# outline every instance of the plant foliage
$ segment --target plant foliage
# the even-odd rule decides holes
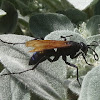
[[[85,0],[81,1],[71,0],[0,0],[0,39],[7,42],[14,43],[22,43],[33,39],[42,37],[47,40],[62,40],[59,36],[65,36],[74,35],[67,38],[68,41],[83,42],[86,44],[99,44],[93,48],[98,54],[100,59],[100,46],[99,48],[100,40],[100,0]],[[68,56],[67,60],[72,63],[78,66],[79,70],[79,78],[82,85],[81,88],[76,80],[76,69],[70,67],[63,62],[61,58],[56,62],[52,63],[47,60],[39,64],[35,70],[28,71],[24,73],[20,74],[15,74],[4,76],[0,76],[0,100],[100,100],[100,87],[99,89],[100,83],[100,76],[99,78],[100,73],[99,69],[100,62],[94,60],[90,50],[89,52],[88,50],[87,61],[94,66],[88,66],[80,56],[76,59],[71,60]],[[4,43],[0,40],[0,63],[1,61],[0,68],[1,72],[0,75],[7,73],[20,72],[28,69],[34,67],[28,65],[30,59],[33,53],[27,52],[31,50],[23,44],[19,44],[15,45]]]

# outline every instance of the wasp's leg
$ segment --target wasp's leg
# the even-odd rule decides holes
[[[44,56],[34,65],[35,66],[31,68],[20,72],[16,72],[12,73],[3,74],[0,76],[7,75],[15,74],[19,74],[32,70],[34,70],[43,59],[45,59],[45,56]]]
[[[82,52],[83,59],[85,60],[86,64],[87,64],[91,66],[93,65],[91,64],[89,64],[86,59],[84,54]]]
[[[62,56],[62,58],[65,62],[66,64],[77,69],[77,80],[80,86],[82,85],[80,83],[79,80],[78,67],[77,66],[68,62],[67,63],[66,56]]]
[[[49,58],[51,57],[47,58],[50,62],[54,62],[58,60],[60,56],[54,56],[54,59]]]
[[[88,63],[86,59],[84,54],[81,52],[79,53],[78,54],[74,56],[71,56],[70,55],[71,59],[77,58],[81,53],[84,60],[85,60],[86,64],[90,65],[92,65]]]
[[[81,52],[80,52],[74,56],[72,55],[69,57],[72,59],[76,58],[81,54],[83,53]]]
[[[0,41],[4,43],[16,45],[17,44],[25,44],[27,42],[19,43],[14,43],[3,41],[1,38]],[[44,40],[44,38],[36,38],[32,40],[39,40],[37,39],[41,40]]]
[[[13,43],[4,41],[0,39],[0,41],[4,43],[16,45],[14,44],[25,44],[25,42],[21,43]]]
[[[52,55],[53,56],[55,57],[52,59],[50,57],[46,58],[51,62],[54,62],[58,60],[60,56],[58,52],[58,49],[57,51],[53,50]]]
[[[65,42],[67,40],[66,37],[70,37],[74,35],[70,35],[68,36],[61,36],[62,39],[63,37]]]

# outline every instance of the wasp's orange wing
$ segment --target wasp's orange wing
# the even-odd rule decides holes
[[[31,41],[27,41],[25,45],[28,47],[34,47],[34,49],[29,52],[36,52],[45,50],[49,49],[60,48],[72,45],[67,42],[69,41],[63,41],[49,40],[29,40]]]

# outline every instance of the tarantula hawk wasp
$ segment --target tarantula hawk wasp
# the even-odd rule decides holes
[[[62,58],[66,64],[72,67],[75,67],[77,70],[77,80],[80,86],[81,86],[80,81],[79,83],[78,72],[78,67],[75,65],[69,62],[67,62],[67,56],[70,56],[71,59],[77,58],[80,55],[82,55],[83,59],[85,60],[86,64],[90,65],[92,65],[88,63],[85,56],[87,55],[88,49],[90,49],[93,53],[94,59],[98,61],[99,58],[97,52],[96,54],[95,50],[92,49],[91,46],[97,46],[95,45],[86,45],[85,43],[81,42],[80,43],[72,41],[67,41],[66,38],[67,37],[73,36],[74,35],[67,36],[65,37],[63,36],[60,37],[64,39],[64,41],[52,40],[46,40],[39,38],[25,42],[26,43],[14,43],[6,42],[0,39],[3,43],[12,44],[14,45],[19,44],[25,44],[27,48],[28,47],[34,47],[34,49],[29,52],[34,52],[32,56],[29,61],[29,65],[34,65],[34,67],[30,69],[20,72],[5,74],[2,75],[18,74],[19,74],[32,70],[34,70],[38,65],[38,64],[46,60],[51,61],[49,62],[54,62],[58,60],[61,55],[62,57]],[[54,58],[52,59],[49,57],[54,56]],[[54,50],[56,47],[57,51]]]

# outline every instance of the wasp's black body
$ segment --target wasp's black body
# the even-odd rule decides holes
[[[57,61],[61,55],[62,57],[62,58],[67,65],[74,67],[77,69],[77,80],[80,86],[80,83],[78,77],[78,67],[75,65],[69,62],[67,62],[67,56],[70,56],[71,59],[77,58],[80,54],[81,56],[82,54],[83,58],[88,65],[92,65],[87,62],[85,57],[87,54],[88,49],[92,50],[94,53],[94,59],[96,60],[100,59],[99,58],[96,52],[91,48],[89,47],[91,46],[95,46],[93,45],[86,45],[85,43],[81,42],[80,43],[72,41],[66,41],[66,38],[67,37],[69,37],[67,36],[65,37],[61,37],[65,39],[63,40],[67,42],[64,42],[67,44],[65,45],[67,46],[63,47],[56,48],[56,50],[55,52],[55,48],[51,49],[46,49],[42,51],[35,52],[31,58],[29,62],[29,65],[34,65],[34,67],[30,69],[20,72],[16,73],[9,73],[12,74],[19,74],[30,70],[34,70],[36,68],[38,64],[46,60],[49,60],[51,62]],[[5,42],[1,40],[2,42],[10,44],[21,44],[19,43],[11,43]],[[49,57],[54,56],[54,58],[52,59]],[[2,74],[5,75],[9,75],[7,74]],[[68,46],[69,45],[71,46]]]
[[[44,52],[35,52],[31,58],[29,62],[29,65],[34,65],[42,58],[44,58],[40,61],[42,62],[46,60],[46,59],[50,61],[51,62],[57,61],[61,55],[62,57],[62,59],[66,62],[67,61],[66,58],[68,56],[70,56],[71,59],[73,59],[77,57],[78,56],[80,55],[78,54],[83,54],[83,52],[86,56],[88,50],[87,46],[83,43],[82,42],[80,43],[75,42],[71,41],[69,41],[69,44],[71,44],[71,46],[62,48],[57,48],[57,51],[55,51],[54,49],[46,50],[42,51]],[[54,59],[53,60],[49,57],[54,56]]]
[[[87,53],[88,49],[87,44],[86,46],[83,42],[79,43],[71,41],[69,41],[69,44],[71,44],[71,46],[62,48],[57,48],[56,52],[54,49],[46,50],[42,52],[35,52],[31,58],[29,62],[29,65],[34,65],[38,63],[40,63],[46,60],[49,60],[51,62],[57,61],[61,55],[62,57],[62,58],[67,65],[77,68],[77,79],[80,85],[80,83],[78,77],[78,67],[75,65],[68,62],[67,61],[67,56],[70,56],[71,59],[77,58],[81,53],[87,64],[88,64],[85,58],[85,57]],[[52,59],[49,57],[54,56],[54,58]]]
[[[29,62],[29,65],[34,65],[39,62],[38,61],[42,62],[45,61],[47,58],[49,61],[52,61],[50,59],[50,57],[55,55],[55,50],[53,49],[52,50],[46,50],[42,52],[35,52],[31,58]],[[43,58],[43,59],[42,58]],[[42,60],[41,60],[42,59]]]

